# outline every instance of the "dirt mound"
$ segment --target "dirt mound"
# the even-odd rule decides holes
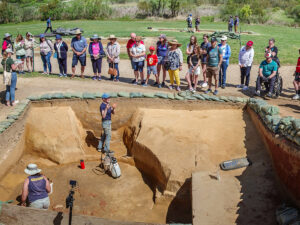
[[[81,124],[71,107],[44,107],[42,108],[32,108],[27,120],[26,129],[26,152],[32,151],[36,154],[60,164],[75,162],[78,162],[84,155],[84,151],[82,145],[82,139],[84,132]]]

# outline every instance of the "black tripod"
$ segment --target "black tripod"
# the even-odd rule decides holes
[[[76,187],[77,183],[76,181],[72,180],[70,181],[71,189],[69,193],[69,195],[66,199],[66,208],[70,208],[69,213],[69,225],[73,224],[72,223],[72,214],[73,204],[74,200],[75,200],[73,196],[74,194],[74,187]]]

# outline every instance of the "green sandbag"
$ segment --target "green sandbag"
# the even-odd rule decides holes
[[[295,119],[292,121],[292,125],[293,127],[296,131],[300,131],[300,119]]]
[[[290,116],[286,117],[283,117],[280,122],[282,124],[286,126],[291,125],[293,120],[294,120],[294,118]]]
[[[6,119],[7,122],[11,123],[11,126],[15,121],[15,119],[9,118],[11,119]]]
[[[130,97],[130,93],[126,92],[118,92],[118,96],[121,97],[129,98]]]
[[[214,101],[221,101],[219,97],[215,96],[210,96],[210,99]]]
[[[109,94],[111,99],[112,98],[117,98],[118,96],[119,95],[115,92],[111,92]]]
[[[40,100],[40,97],[38,96],[30,96],[27,98],[31,101],[36,101]]]
[[[40,98],[40,100],[50,100],[51,98],[51,94],[43,94]]]
[[[293,140],[296,144],[300,146],[300,136],[295,136],[293,139]]]
[[[174,100],[175,98],[173,93],[168,93],[168,98]]]
[[[206,99],[199,94],[197,93],[193,94],[192,97],[194,97],[200,100],[204,100]]]
[[[240,97],[236,97],[236,102],[243,103],[244,101],[244,99]]]
[[[278,115],[279,113],[279,108],[275,106],[267,105],[265,105],[261,107],[261,109],[265,114],[272,115]]]
[[[237,101],[236,97],[229,96],[228,99],[230,101],[236,103],[234,102],[238,102]]]
[[[201,94],[202,97],[206,100],[210,100],[210,96],[206,94]]]
[[[4,132],[6,129],[4,127],[0,127],[0,134]]]
[[[65,96],[61,93],[53,93],[51,96],[52,99],[63,99],[64,97]]]
[[[71,99],[72,97],[72,93],[64,93],[63,95],[65,99]]]
[[[155,93],[155,96],[160,98],[167,99],[168,99],[168,94],[164,93]]]
[[[82,93],[80,92],[73,92],[75,93],[71,93],[72,98],[82,98]]]
[[[139,92],[131,92],[130,94],[130,98],[143,98],[143,94]]]
[[[219,96],[220,100],[222,100],[226,102],[228,102],[229,101],[227,97],[225,96],[220,96],[220,98]]]
[[[13,114],[9,115],[8,114],[7,119],[11,119],[16,120],[20,117],[17,115],[11,115]]]
[[[5,120],[0,122],[0,127],[7,129],[7,128],[13,123],[7,120]]]
[[[183,100],[185,99],[177,94],[175,94],[175,99],[178,100]]]
[[[83,99],[95,99],[94,94],[86,92],[85,91],[82,95]]]
[[[97,92],[92,94],[95,96],[93,97],[98,98],[102,98],[103,93]]]
[[[188,96],[188,93],[184,91],[180,92],[177,94],[182,97],[184,97]]]
[[[155,94],[153,93],[145,93],[142,95],[146,98],[156,98]]]
[[[192,96],[186,96],[185,99],[188,100],[197,100],[197,98]]]

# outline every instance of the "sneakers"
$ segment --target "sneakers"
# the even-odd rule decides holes
[[[67,77],[67,74],[63,74],[64,77]]]
[[[270,92],[268,92],[267,97],[273,98],[272,97],[272,93]]]
[[[147,84],[145,82],[143,85],[142,83],[142,87],[147,87]]]
[[[249,89],[248,86],[245,86],[241,89],[244,91],[245,91]]]
[[[222,87],[220,88],[225,89],[226,86],[224,84],[220,86]]]
[[[213,91],[210,89],[209,89],[205,91],[205,94],[208,94]]]
[[[63,74],[59,74],[59,77],[63,77]]]
[[[174,89],[173,85],[170,85],[169,88],[170,90]]]
[[[135,81],[131,84],[136,85],[139,83],[136,81]]]
[[[19,103],[19,100],[15,100],[12,104],[12,106],[14,106]]]
[[[136,83],[136,79],[133,79],[131,83],[133,84]]]
[[[207,87],[207,82],[203,82],[201,86],[203,88]]]
[[[242,84],[238,85],[237,84],[236,88],[244,88],[244,85]]]
[[[180,88],[179,85],[176,89],[178,92],[182,90]]]
[[[160,85],[159,83],[158,88],[162,88],[161,83]]]
[[[165,82],[162,82],[161,86],[164,87],[165,87]]]
[[[213,95],[217,95],[218,94],[218,90],[215,90],[213,93]]]
[[[158,85],[157,81],[156,83],[155,81],[154,86]]]
[[[189,91],[192,92],[193,92],[194,89],[193,88],[189,88]]]
[[[297,94],[293,96],[292,99],[292,100],[296,100],[300,99],[300,98],[299,94]]]
[[[97,77],[95,76],[93,76],[92,80],[97,80]]]
[[[255,95],[260,96],[260,91],[256,91],[255,94]]]

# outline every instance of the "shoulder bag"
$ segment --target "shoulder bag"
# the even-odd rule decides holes
[[[116,68],[114,67],[114,63],[112,63],[113,65],[112,69],[111,66],[108,71],[108,75],[109,74],[113,76],[117,76],[118,72]]]
[[[4,85],[11,85],[11,80],[12,74],[11,72],[7,72],[6,67],[6,65],[7,59],[4,64],[3,80]]]

